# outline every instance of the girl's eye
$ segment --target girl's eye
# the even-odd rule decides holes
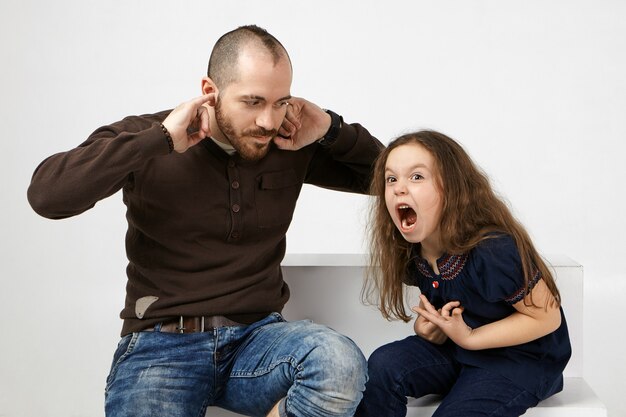
[[[416,173],[415,173],[411,175],[410,179],[415,181],[418,180],[425,178],[420,174]]]
[[[392,176],[388,176],[386,179],[386,183],[392,183],[396,181],[396,178]]]

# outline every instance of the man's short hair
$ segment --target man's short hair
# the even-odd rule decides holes
[[[283,57],[289,58],[287,51],[281,43],[272,35],[264,29],[255,25],[245,25],[233,30],[220,37],[213,48],[209,61],[207,72],[207,76],[212,79],[218,88],[222,89],[232,82],[236,80],[237,76],[236,68],[239,56],[244,47],[252,43],[256,43],[261,47],[266,49],[271,55],[275,64]]]

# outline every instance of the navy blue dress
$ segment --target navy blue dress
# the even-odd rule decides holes
[[[524,287],[521,260],[513,239],[506,235],[498,235],[485,240],[466,255],[445,255],[436,261],[440,274],[435,274],[427,261],[416,255],[410,262],[407,284],[417,286],[435,308],[441,308],[446,302],[459,301],[464,308],[463,317],[468,326],[475,328],[504,318],[516,311],[512,305],[523,299]],[[562,390],[563,382],[562,373],[571,355],[571,349],[566,321],[561,308],[561,325],[556,331],[534,341],[511,347],[472,351],[456,346],[456,358],[462,364],[486,369],[501,375],[542,399]],[[531,288],[538,282],[542,275],[537,270],[530,284]]]

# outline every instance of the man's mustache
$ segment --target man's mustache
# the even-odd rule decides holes
[[[278,131],[277,129],[273,129],[269,130],[262,128],[259,128],[255,129],[250,129],[243,132],[244,136],[267,136],[274,137],[277,135]]]

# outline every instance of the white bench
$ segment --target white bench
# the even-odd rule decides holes
[[[412,333],[412,323],[392,322],[385,321],[374,307],[364,305],[359,301],[366,261],[363,254],[288,254],[283,263],[284,277],[291,289],[291,298],[283,312],[286,320],[310,319],[318,323],[325,324],[350,337],[358,344],[367,357],[380,345],[403,338]],[[606,408],[583,378],[583,267],[565,256],[550,256],[546,258],[554,268],[558,285],[561,292],[573,350],[572,357],[565,371],[565,386],[562,392],[542,402],[536,407],[528,411],[525,416],[536,417],[608,417]],[[440,401],[435,395],[417,399],[409,399],[408,417],[430,417]],[[211,407],[206,413],[206,417],[229,417],[238,415]]]

